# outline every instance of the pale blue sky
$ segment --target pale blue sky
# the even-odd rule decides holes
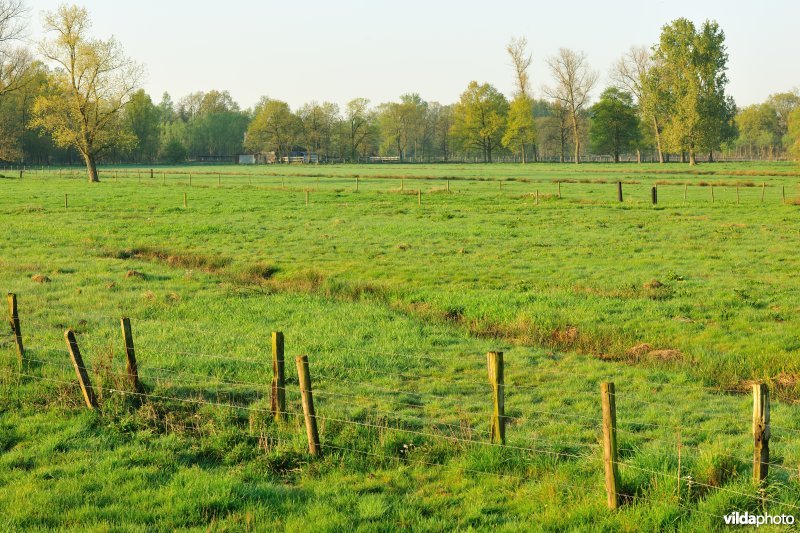
[[[116,36],[130,55],[147,67],[145,88],[157,102],[165,90],[175,99],[196,90],[227,89],[244,108],[252,106],[262,94],[287,101],[293,108],[312,100],[336,102],[341,105],[355,97],[367,97],[374,103],[392,100],[406,92],[419,92],[425,100],[453,103],[471,79],[489,82],[508,95],[512,88],[512,74],[504,48],[511,36],[527,36],[533,56],[532,79],[536,96],[541,96],[541,86],[550,82],[545,60],[562,46],[587,51],[591,65],[600,73],[601,89],[608,81],[608,69],[630,46],[656,43],[662,25],[682,15],[698,23],[708,18],[716,19],[726,33],[729,52],[729,92],[741,106],[761,101],[770,94],[800,86],[800,2],[784,0],[566,1],[406,1],[383,3],[358,0],[288,2],[231,0],[227,2],[196,0],[87,0],[77,3],[89,9],[94,24],[93,33],[99,37]],[[41,37],[41,11],[56,9],[59,0],[27,0],[31,13],[31,39]]]

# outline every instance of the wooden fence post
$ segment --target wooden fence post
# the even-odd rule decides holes
[[[618,202],[623,202],[623,190],[621,181],[617,181],[617,196]]]
[[[185,191],[183,194],[183,200],[184,208],[186,208],[188,207],[187,202],[187,194]]]
[[[421,190],[418,189],[418,206],[421,206]]]
[[[536,205],[540,204],[539,203],[539,191],[540,190],[536,189],[535,204]]]
[[[504,404],[504,371],[503,352],[487,352],[487,361],[489,381],[492,387],[493,401],[493,409],[490,428],[490,439],[492,443],[505,444],[505,427]]]
[[[130,384],[135,392],[140,393],[143,391],[139,380],[137,360],[136,361],[134,344],[130,319],[126,317],[121,317],[121,328],[125,347],[126,363],[126,374]]]
[[[605,481],[607,496],[607,504],[610,509],[618,509],[619,503],[618,486],[619,482],[618,469],[618,455],[616,433],[615,387],[613,382],[602,382],[601,387],[601,396],[603,423],[602,427],[603,435],[603,449],[605,473]]]
[[[16,294],[12,293],[8,293],[7,295],[9,310],[9,321],[14,337],[20,364],[22,364],[24,357],[24,352],[23,343],[18,312]]]
[[[786,202],[785,187],[785,185],[782,185],[782,201],[785,205]]]
[[[560,199],[562,198],[561,191],[561,183],[559,180],[558,185],[558,198]]]
[[[359,178],[360,177],[356,176],[356,192],[360,191],[359,190]]]
[[[272,332],[272,358],[273,376],[271,390],[271,411],[276,421],[282,420],[286,411],[285,388],[284,351],[284,336],[282,332]]]
[[[66,210],[68,207],[68,195],[66,192],[64,195],[64,206]]]
[[[448,179],[446,181],[447,191],[449,194],[450,190],[450,180]]]
[[[302,405],[305,421],[309,447],[309,451],[312,456],[321,456],[321,449],[316,420],[316,416],[313,403],[312,389],[308,361],[308,357],[305,355],[296,357],[296,363],[302,400]]]
[[[65,331],[65,338],[73,365],[82,391],[85,402],[90,409],[94,409],[98,407],[97,400],[90,382],[88,374],[84,365],[74,333],[70,328]]]
[[[189,185],[191,188],[192,184],[192,176],[190,172],[189,177]]]
[[[653,205],[657,205],[658,201],[657,192],[657,186],[653,185],[651,189],[651,197],[652,203]]]
[[[768,476],[769,456],[770,421],[769,406],[769,390],[767,384],[753,384],[753,425],[754,447],[754,461],[753,466],[754,484],[761,485]]]
[[[687,197],[688,184],[686,182],[684,185],[684,189],[683,200],[684,204],[686,203]]]
[[[765,186],[765,182],[762,182],[761,193],[761,202],[763,205],[764,200]]]
[[[715,200],[714,191],[714,187],[712,183],[710,186],[710,188],[712,204],[713,204]]]

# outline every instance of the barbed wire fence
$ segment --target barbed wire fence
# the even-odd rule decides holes
[[[707,448],[692,439],[699,431],[691,425],[638,420],[624,415],[638,404],[667,410],[676,407],[657,398],[631,399],[611,382],[602,382],[600,394],[584,391],[571,392],[570,400],[595,407],[590,411],[547,410],[533,405],[517,408],[518,415],[506,414],[507,391],[535,391],[537,386],[505,382],[506,366],[502,352],[489,352],[486,359],[487,381],[477,380],[479,357],[469,360],[475,371],[450,377],[432,373],[423,377],[446,382],[446,392],[423,390],[418,386],[422,377],[409,369],[397,372],[365,367],[342,368],[302,354],[295,359],[297,373],[287,372],[283,333],[273,332],[272,358],[235,357],[222,353],[170,350],[165,356],[208,361],[212,370],[239,367],[272,369],[272,375],[262,381],[232,378],[227,371],[206,373],[137,361],[131,319],[94,315],[107,320],[119,320],[126,368],[116,370],[113,361],[99,357],[93,366],[85,364],[79,349],[80,338],[71,328],[65,331],[66,350],[54,347],[55,337],[35,336],[48,344],[31,348],[23,343],[22,325],[14,294],[8,294],[10,332],[0,336],[0,347],[17,351],[18,367],[6,369],[7,379],[54,386],[59,394],[69,396],[71,409],[83,404],[89,409],[97,409],[118,397],[157,406],[163,414],[182,408],[211,408],[246,414],[249,422],[236,433],[264,450],[297,445],[298,439],[286,439],[286,432],[271,431],[270,419],[297,433],[304,425],[309,454],[314,458],[329,454],[345,457],[361,457],[380,464],[417,465],[499,478],[522,484],[531,477],[525,468],[496,472],[416,453],[426,443],[458,450],[490,449],[513,455],[523,465],[532,460],[583,461],[604,474],[608,507],[614,509],[635,503],[671,504],[687,512],[723,518],[696,508],[698,500],[715,492],[735,498],[754,510],[768,507],[793,512],[800,510],[800,501],[788,500],[781,483],[799,483],[800,468],[782,462],[780,453],[770,456],[770,440],[796,439],[800,428],[771,425],[769,389],[764,383],[753,384],[753,416],[751,429],[735,412],[722,413],[710,409],[692,410],[695,416],[725,420],[736,433],[752,437],[753,456]],[[753,478],[750,486],[692,478],[688,465],[709,453],[728,460],[730,470],[752,462]],[[535,426],[545,419],[579,429],[588,439],[555,438],[536,431],[522,432],[523,423],[533,420]],[[371,357],[407,359],[431,365],[451,363],[453,357],[409,351],[386,352],[355,349]],[[630,478],[646,476],[651,484],[657,479],[675,486],[667,502],[645,496],[641,484],[621,482],[620,469]],[[162,430],[202,435],[205,427],[200,419],[163,416],[155,421]],[[667,463],[661,469],[636,457],[642,443],[677,452],[677,465]],[[654,385],[720,394],[720,403],[742,391],[659,383]],[[372,445],[389,434],[404,444],[390,453],[375,450]],[[448,420],[426,410],[430,406],[455,413],[457,420]],[[466,397],[482,399],[475,405],[485,405],[473,412],[461,407]],[[355,430],[370,438],[338,439],[335,437]],[[403,387],[371,382],[370,378],[389,378]],[[642,435],[643,428],[662,431],[656,435]],[[770,470],[781,472],[780,481],[769,477]],[[618,405],[623,405],[622,417],[617,421]],[[148,358],[158,353],[147,349]],[[519,432],[507,440],[508,432]]]

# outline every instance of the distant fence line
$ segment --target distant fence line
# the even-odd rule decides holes
[[[306,206],[311,203],[311,192],[325,192],[308,186],[307,180],[316,180],[316,185],[322,185],[322,179],[335,183],[339,188],[342,182],[349,183],[352,192],[361,192],[361,183],[376,182],[394,182],[398,187],[392,187],[383,191],[417,195],[417,205],[422,205],[423,189],[420,184],[441,184],[438,188],[429,186],[424,195],[440,193],[468,192],[464,190],[453,191],[451,183],[474,183],[495,186],[498,193],[509,192],[522,199],[532,198],[537,206],[541,200],[555,198],[582,201],[603,201],[623,203],[628,196],[623,189],[629,187],[646,186],[650,203],[656,206],[659,202],[659,187],[674,189],[682,186],[682,204],[690,203],[689,187],[700,187],[708,189],[707,201],[713,204],[718,200],[714,189],[735,189],[735,200],[737,205],[742,203],[740,189],[759,189],[758,203],[765,204],[767,187],[781,187],[780,203],[798,204],[794,198],[787,201],[786,184],[769,185],[764,181],[757,183],[750,180],[748,175],[736,176],[741,179],[712,180],[708,175],[679,175],[682,179],[669,180],[655,171],[653,177],[641,173],[641,178],[658,179],[651,185],[643,183],[632,177],[621,179],[597,178],[568,178],[534,179],[521,177],[501,178],[489,178],[469,176],[342,175],[304,174],[288,175],[284,174],[258,175],[250,173],[240,173],[168,171],[164,169],[142,168],[138,169],[108,169],[97,171],[105,181],[136,180],[137,184],[204,186],[215,183],[217,187],[223,187],[223,176],[227,185],[238,186],[245,185],[277,188],[279,179],[281,189],[295,192],[299,189],[286,186],[294,184],[304,193]],[[72,168],[59,168],[56,172],[42,169],[19,170],[18,178],[23,181],[27,176],[71,178],[83,177],[82,172]],[[601,196],[568,196],[561,188],[571,184],[597,186],[608,186],[608,194]],[[799,176],[780,174],[768,177],[787,179]],[[183,192],[183,205],[188,208],[188,195]],[[527,185],[549,186],[547,191]],[[64,206],[68,208],[68,195],[64,194]],[[415,186],[407,189],[406,181]],[[511,184],[517,184],[517,191],[511,188]],[[697,178],[691,183],[688,178]]]
[[[355,159],[314,155],[308,158],[300,156],[285,156],[278,162],[266,162],[240,163],[237,156],[202,156],[188,159],[180,164],[212,166],[216,165],[269,166],[294,165],[359,164],[487,164],[481,156],[467,156],[405,157],[380,155],[360,156]],[[797,160],[787,154],[758,156],[737,154],[735,151],[714,153],[711,157],[707,154],[695,154],[698,163],[763,162],[788,162]],[[78,161],[53,164],[40,161],[0,161],[4,169],[31,169],[60,167],[71,168],[85,168],[85,162]],[[545,154],[526,158],[527,164],[546,163],[574,164],[575,160],[574,155]],[[619,154],[619,163],[660,163],[657,153],[647,151],[638,155],[634,153]],[[579,157],[581,163],[614,163],[614,155],[604,154],[584,154]],[[505,154],[493,157],[491,163],[522,163],[521,155]],[[103,164],[148,167],[155,164],[170,165],[169,163],[122,161],[108,161]],[[680,154],[665,154],[665,164],[688,164],[688,157],[683,161]]]

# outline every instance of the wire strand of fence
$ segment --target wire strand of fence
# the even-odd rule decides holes
[[[713,485],[697,481],[692,478],[692,483],[698,486],[711,490],[715,490],[748,498],[800,510],[800,506],[776,500],[759,495],[750,494],[725,487]],[[650,474],[673,479],[677,481],[688,481],[686,477],[659,471],[642,467],[621,461],[618,461],[614,463],[621,467],[629,468]]]
[[[642,426],[683,431],[685,427],[658,423],[629,420],[622,422],[632,426]],[[193,352],[177,351],[173,353],[200,355],[206,357],[210,356],[228,361],[253,363],[262,366],[267,366],[268,362],[266,359],[262,361],[250,360],[238,358],[230,358],[223,356],[214,356],[210,354],[200,354]],[[440,399],[448,399],[448,396],[422,392],[372,387],[376,390],[397,394],[413,394],[421,396],[428,396]],[[692,411],[692,414],[696,414],[721,418],[728,417],[733,420],[740,420],[740,418],[733,415],[728,415],[724,413],[706,411],[699,413]],[[325,379],[339,381],[351,384],[358,384],[363,386],[364,382],[357,382],[323,374],[315,377],[319,379]],[[781,425],[770,424],[773,429],[778,429],[795,433],[800,433],[800,429]],[[262,386],[262,384],[251,382],[228,380],[227,384],[236,385],[238,384],[256,387]],[[62,356],[66,353],[58,350],[38,350],[41,352],[55,354]],[[624,399],[626,397],[620,393],[614,395]],[[148,367],[158,371],[159,367]],[[570,415],[566,415],[579,418],[580,415]],[[171,370],[161,368],[161,370],[168,372]],[[648,405],[648,402],[641,402],[642,405]],[[558,413],[558,416],[565,416],[564,413]],[[485,387],[487,385],[480,383],[481,387]],[[587,396],[592,393],[586,391]],[[382,371],[374,371],[379,374]],[[544,410],[539,412],[545,414]],[[410,375],[403,375],[405,376],[414,377]],[[216,378],[221,382],[220,378]]]
[[[684,505],[678,501],[664,501],[646,497],[640,495],[626,494],[625,497],[634,500],[638,500],[654,504],[666,504],[664,503],[675,505],[683,509],[693,513],[698,513],[720,520],[724,520],[723,516],[712,513]]]
[[[214,386],[221,384],[244,385],[262,388],[264,384],[249,382],[229,382],[218,380],[210,383],[183,379],[179,378],[169,378],[169,381],[176,381],[205,387]],[[465,427],[418,417],[410,417],[406,415],[399,415],[372,407],[359,406],[373,411],[389,415],[393,415],[418,422],[431,422],[449,427],[456,427],[461,431]],[[618,431],[636,436],[650,442],[664,442],[669,440],[665,438],[657,438],[649,436],[643,436],[639,433],[618,427]],[[322,396],[345,398],[350,399],[362,397],[357,395],[350,395],[317,390],[315,394]],[[55,365],[64,370],[69,370],[70,366],[68,362],[47,361],[35,359],[30,360],[45,364]],[[768,462],[769,465],[788,472],[793,475],[795,471],[775,462]],[[537,412],[560,417],[571,415],[561,412],[537,410]],[[734,455],[721,452],[714,453],[744,462],[748,460]],[[699,452],[706,451],[697,446],[682,444],[683,448],[695,449]],[[506,416],[507,419],[525,421],[523,417]],[[565,445],[576,446],[591,446],[584,443],[568,443]],[[128,377],[126,373],[112,373],[119,376]],[[177,372],[167,369],[154,369],[173,373]],[[408,406],[419,408],[419,405],[404,403]],[[640,424],[640,423],[624,421],[622,423]],[[288,390],[293,394],[298,394],[298,391]],[[200,377],[208,377],[191,374]],[[472,429],[472,431],[483,431]],[[221,392],[217,390],[211,392]],[[594,428],[598,426],[588,426]]]
[[[452,469],[459,471],[492,476],[500,478],[514,478],[521,481],[526,479],[522,476],[514,474],[491,472],[454,465],[450,465],[416,459],[404,458],[398,457],[345,447],[322,443],[321,447],[344,452],[353,453],[397,461],[402,464],[411,463],[424,466],[433,466]]]

